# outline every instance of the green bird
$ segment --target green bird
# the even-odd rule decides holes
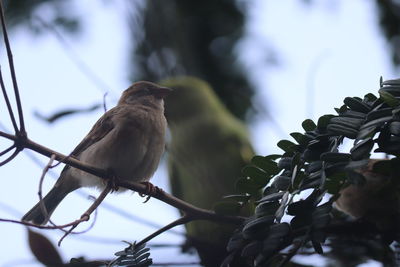
[[[161,85],[174,89],[165,101],[165,114],[168,122],[170,133],[170,141],[167,145],[170,186],[173,194],[183,200],[201,208],[212,209],[214,204],[226,195],[235,194],[235,182],[241,175],[241,169],[250,161],[254,154],[245,125],[233,116],[221,102],[208,83],[197,78],[184,76],[161,81]],[[190,247],[195,247],[204,266],[218,266],[227,255],[226,248],[227,243],[236,227],[228,224],[220,224],[203,221],[196,221],[186,224],[187,242]],[[248,214],[251,208],[247,208]]]

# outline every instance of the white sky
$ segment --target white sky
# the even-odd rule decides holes
[[[341,105],[345,96],[362,96],[368,92],[377,92],[379,76],[389,79],[395,77],[395,73],[391,67],[388,47],[380,36],[374,5],[370,1],[358,0],[348,1],[332,0],[316,1],[310,9],[297,0],[285,1],[241,0],[249,5],[250,20],[248,24],[248,35],[239,48],[240,58],[244,59],[254,82],[259,88],[257,102],[267,105],[274,118],[281,126],[286,135],[275,132],[262,113],[251,129],[258,152],[262,154],[280,153],[275,145],[281,138],[288,138],[290,132],[301,131],[301,122],[311,116],[315,119],[324,114],[334,112],[333,108]],[[63,153],[68,154],[86,134],[102,112],[100,111],[80,116],[72,116],[52,125],[45,124],[33,116],[34,110],[49,114],[61,108],[86,106],[101,101],[103,95],[73,64],[52,34],[36,38],[20,29],[12,34],[11,41],[29,136],[32,140]],[[84,32],[76,39],[66,36],[78,54],[113,90],[108,99],[108,107],[113,106],[121,91],[128,86],[128,35],[124,18],[120,15],[121,5],[104,5],[99,1],[79,0],[79,12],[84,15]],[[0,217],[19,219],[37,200],[38,180],[42,170],[21,153],[14,161],[0,169],[2,184],[0,188]],[[100,208],[96,226],[89,232],[80,237],[89,236],[106,237],[118,240],[139,240],[151,233],[154,229],[125,219]],[[25,230],[21,225],[2,223],[0,228],[1,244],[0,266],[25,266],[32,258],[27,246]],[[141,197],[129,194],[107,196],[107,201],[123,209],[160,224],[166,224],[176,218],[177,212],[169,206],[154,199],[143,205]],[[62,243],[61,250],[64,259],[82,256],[93,259],[110,258],[114,252],[124,248],[124,244],[103,244],[82,242],[78,238],[70,236]],[[54,214],[54,220],[59,223],[68,222],[77,217],[88,207],[89,202],[75,195],[68,197]],[[173,254],[173,261],[196,261],[196,257],[181,256],[176,249],[151,249],[154,262],[170,261]],[[271,46],[277,51],[281,63],[279,67],[266,67],[264,63],[266,46]],[[161,166],[151,182],[163,188],[167,187],[165,166]],[[154,243],[180,243],[182,239],[172,234],[167,233],[155,239]],[[0,102],[0,122],[10,128],[4,105]],[[55,231],[44,231],[47,236],[56,243],[63,233]],[[0,50],[0,62],[5,76],[7,72],[4,49]],[[315,90],[311,101],[307,99],[307,92],[311,87]],[[6,203],[19,213],[14,214],[2,207]],[[53,180],[48,178],[45,185],[46,190],[51,187]],[[9,143],[0,138],[0,147],[4,147]],[[45,162],[46,158],[39,156]]]

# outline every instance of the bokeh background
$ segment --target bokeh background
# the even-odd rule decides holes
[[[90,108],[105,102],[108,108],[114,106],[122,90],[128,87],[132,81],[144,79],[156,81],[172,75],[185,74],[195,75],[210,82],[227,107],[239,118],[248,123],[253,143],[258,154],[280,153],[275,144],[281,139],[288,138],[290,132],[301,131],[301,122],[307,118],[315,119],[324,114],[334,113],[333,107],[340,107],[345,96],[362,96],[369,92],[377,93],[380,76],[389,79],[398,77],[400,17],[400,1],[356,0],[288,1],[254,0],[189,1],[167,0],[135,1],[123,0],[108,1],[68,0],[24,1],[9,0],[4,2],[28,134],[30,139],[67,155],[86,134],[97,119],[104,112],[102,108]],[[82,256],[89,259],[111,259],[115,252],[125,247],[121,240],[133,241],[142,239],[159,227],[177,218],[179,212],[154,198],[144,205],[137,194],[125,193],[107,197],[105,204],[100,207],[94,227],[86,234],[68,236],[59,249],[65,259]],[[26,150],[10,163],[0,168],[0,218],[19,219],[37,200],[38,181],[47,158]],[[0,266],[35,266],[34,259],[29,250],[25,227],[16,224],[0,223]],[[152,249],[152,257],[155,263],[185,263],[189,266],[197,266],[198,259],[196,255],[181,254],[179,245],[183,242],[183,227],[178,227],[152,240],[152,245],[163,245]],[[54,213],[54,221],[61,224],[78,217],[90,204],[85,194],[97,195],[96,191],[83,190],[77,194],[71,194]],[[152,181],[169,192],[165,162],[164,161]],[[49,123],[42,118],[67,109],[82,109],[83,111]],[[0,49],[0,62],[9,90],[11,87],[5,50],[3,45]],[[0,103],[0,119],[2,130],[11,128],[5,105]],[[62,165],[45,179],[44,190],[50,189]],[[59,231],[40,231],[55,243],[64,234]],[[5,148],[10,142],[0,138],[0,146]],[[312,261],[313,266],[323,266],[324,262]],[[379,263],[368,262],[368,266],[379,266]],[[305,263],[310,263],[310,259],[300,259]],[[88,225],[79,227],[83,231]]]

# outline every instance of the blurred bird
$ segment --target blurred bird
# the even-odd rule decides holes
[[[169,88],[161,87],[153,83],[143,81],[135,83],[124,91],[116,107],[109,110],[97,121],[88,134],[72,152],[71,156],[89,165],[109,171],[119,179],[140,182],[147,182],[153,175],[158,165],[165,146],[166,120],[164,116],[164,105],[163,98],[170,92]],[[63,170],[55,185],[43,199],[43,204],[38,203],[21,219],[25,221],[32,221],[37,224],[45,224],[53,212],[67,194],[81,187],[93,187],[104,188],[105,183],[103,179],[67,165]],[[46,207],[46,213],[42,208]]]
[[[370,159],[366,165],[355,171],[363,175],[365,179],[365,183],[358,185],[350,185],[341,190],[339,199],[336,200],[335,204],[336,208],[356,219],[363,219],[375,224],[380,230],[390,230],[396,228],[400,219],[400,191],[398,177],[392,177],[393,175],[386,173],[378,172],[375,168],[376,164],[379,163],[391,164],[389,160],[384,160]]]
[[[223,196],[235,193],[235,181],[241,176],[241,170],[250,160],[254,154],[245,125],[231,114],[219,100],[209,84],[202,80],[192,77],[175,77],[159,83],[174,90],[167,98],[165,104],[165,114],[169,125],[171,141],[167,144],[169,171],[169,176],[172,193],[183,200],[205,209],[212,209],[214,204]],[[198,252],[204,266],[218,266],[226,256],[226,245],[235,227],[231,225],[222,225],[210,222],[196,221],[186,225],[189,246],[194,246]]]

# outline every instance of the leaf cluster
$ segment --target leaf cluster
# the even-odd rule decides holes
[[[282,140],[276,145],[283,150],[282,155],[255,156],[250,165],[246,166],[242,171],[244,177],[238,180],[236,186],[242,194],[231,198],[227,206],[242,204],[247,200],[256,199],[256,207],[254,213],[232,237],[227,247],[231,254],[222,265],[227,267],[233,257],[240,256],[248,259],[252,266],[267,266],[280,261],[282,265],[286,263],[303,247],[311,245],[316,253],[322,254],[324,245],[328,235],[326,229],[331,224],[332,212],[332,205],[339,196],[340,189],[350,184],[364,184],[366,179],[356,170],[367,164],[372,152],[381,152],[392,156],[391,164],[380,164],[379,172],[391,172],[390,168],[399,165],[397,161],[400,153],[400,80],[391,80],[383,82],[381,78],[379,93],[379,97],[369,93],[363,97],[346,97],[342,106],[336,109],[337,115],[325,115],[320,117],[316,123],[308,119],[302,123],[303,133],[295,132],[290,134],[294,141]],[[345,139],[353,139],[353,146],[347,154],[338,150]],[[262,197],[257,193],[262,189]]]

